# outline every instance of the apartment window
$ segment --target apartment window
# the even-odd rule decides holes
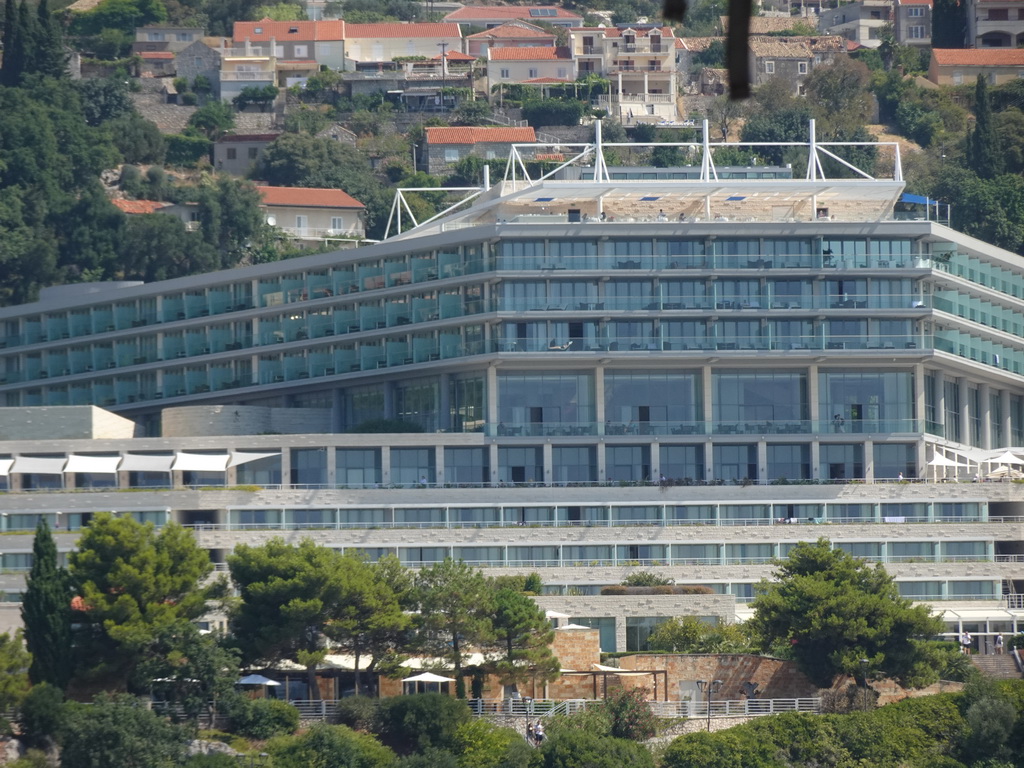
[[[296,45],[294,48],[294,55],[296,59],[303,59],[308,57],[308,46],[304,45]]]
[[[254,160],[258,158],[258,148],[250,147],[247,151],[247,155],[250,160]]]
[[[563,67],[559,67],[557,71],[557,76],[560,78],[566,78],[567,76],[567,69]]]
[[[907,15],[910,17],[924,17],[924,8],[920,7],[911,7],[907,9]]]
[[[344,228],[344,223],[342,217],[331,217],[330,229],[336,231],[341,232]]]
[[[235,160],[237,157],[237,152],[236,148],[227,148],[226,153],[226,158],[229,160]]]
[[[295,219],[295,225],[298,230],[303,231],[308,227],[308,216],[301,215],[297,215]]]
[[[1009,10],[1004,8],[993,8],[988,10],[988,16],[987,20],[992,21],[1009,21]]]
[[[925,27],[922,25],[913,25],[908,27],[908,39],[923,39],[926,37],[925,32]]]
[[[765,70],[766,74],[775,74],[775,61],[765,61]]]
[[[536,78],[539,76],[537,68],[529,68],[528,71],[528,77],[532,79],[532,78]]]
[[[798,74],[802,75],[806,75],[808,71],[808,66],[807,62],[798,62]]]
[[[445,162],[457,162],[460,158],[458,149],[444,149],[444,158]]]
[[[191,42],[191,33],[176,33],[176,40],[179,42]]]
[[[147,39],[154,42],[163,40],[163,34],[158,32],[149,32],[147,35]]]
[[[508,79],[510,76],[510,70],[507,68],[502,68],[500,71],[500,77],[503,79]]]

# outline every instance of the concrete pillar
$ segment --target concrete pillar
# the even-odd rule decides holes
[[[874,443],[870,438],[864,441],[863,446],[864,478],[866,482],[873,482],[875,478],[874,471],[874,455],[873,451]]]
[[[326,448],[326,472],[327,484],[329,488],[337,488],[337,475],[336,446],[328,445]]]
[[[1009,389],[1004,389],[999,392],[1002,427],[1002,446],[998,447],[1011,446],[1013,442],[1011,434],[1012,427],[1011,412],[1011,398]]]
[[[445,449],[443,445],[438,445],[434,447],[435,453],[435,477],[434,481],[439,488],[445,483]]]
[[[919,432],[923,432],[926,428],[926,399],[925,380],[927,372],[922,364],[918,363],[914,367],[913,377],[914,389],[913,411],[912,416],[920,425],[912,431]]]
[[[968,381],[965,377],[958,377],[957,380],[960,402],[960,430],[961,442],[970,445],[971,441],[970,421],[971,417],[970,389]]]
[[[595,407],[594,414],[596,429],[594,434],[603,434],[604,430],[604,426],[607,421],[606,414],[606,402],[605,379],[604,380],[605,369],[604,365],[598,364],[594,371],[594,393]]]
[[[538,480],[546,485],[551,485],[553,481],[553,449],[549,440],[542,445],[542,463],[544,470],[544,477]]]
[[[757,453],[758,481],[764,483],[771,479],[768,476],[767,453],[767,445],[765,439],[760,439],[757,443]]]
[[[382,485],[386,486],[391,483],[391,459],[390,455],[391,447],[388,445],[381,445],[381,471]]]
[[[807,374],[808,410],[808,417],[812,423],[811,433],[821,429],[820,397],[819,382],[819,373],[817,364],[808,365]],[[826,418],[831,418],[827,414]]]
[[[498,403],[497,380],[497,371],[496,367],[492,365],[487,368],[485,378],[485,387],[486,417],[488,429],[486,433],[493,436],[496,432],[496,427],[498,423]]]
[[[945,380],[944,372],[940,370],[932,371],[935,384],[934,399],[935,397],[935,417],[941,436],[948,437],[945,422]]]
[[[989,384],[979,384],[979,391],[980,419],[980,436],[981,446],[987,449],[994,448],[992,431],[991,426],[991,392]]]
[[[287,488],[291,486],[291,449],[287,448],[283,448],[281,454],[281,470],[282,486]],[[180,473],[172,473],[177,476],[177,484],[180,484]]]

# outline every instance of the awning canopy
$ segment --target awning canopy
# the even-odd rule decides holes
[[[115,474],[121,461],[121,456],[89,456],[72,454],[68,458],[67,463],[63,469],[64,473],[82,473]]]
[[[279,456],[281,452],[257,453],[233,452],[227,466],[232,467],[270,457]]]
[[[956,467],[965,465],[963,465],[940,454],[936,454],[928,463],[929,466]]]
[[[426,682],[431,683],[454,682],[455,679],[439,675],[429,672],[423,672],[401,680],[404,682]]]
[[[1019,458],[1015,454],[1008,450],[999,456],[988,460],[988,463],[992,463],[1016,465],[1024,465],[1024,459]]]
[[[9,476],[12,467],[14,463],[14,459],[2,459],[0,462],[0,476]]]
[[[220,472],[224,472],[231,457],[227,454],[207,454],[185,453],[176,453],[176,455],[172,470],[177,471]]]
[[[20,456],[15,458],[13,472],[23,474],[61,474],[67,461],[66,457],[53,458],[31,457]]]
[[[262,675],[256,674],[251,674],[238,680],[236,684],[241,685],[279,686],[281,683],[270,679]]]
[[[129,453],[124,455],[123,460],[120,466],[120,471],[151,472],[170,472],[175,458],[174,454],[161,455],[141,454],[133,454]]]

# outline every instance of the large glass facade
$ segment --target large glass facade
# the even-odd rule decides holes
[[[594,434],[595,415],[592,374],[539,373],[498,373],[498,405],[499,429],[509,430],[505,434],[548,435]]]
[[[446,447],[444,451],[445,483],[456,485],[474,485],[490,482],[490,470],[487,450],[483,448],[466,448]]]
[[[822,420],[830,420],[833,432],[858,433],[899,432],[914,431],[913,373],[906,371],[821,370],[819,374],[819,410]]]
[[[369,449],[339,448],[335,452],[336,474],[336,481],[339,486],[360,487],[377,487],[382,481],[381,454],[380,449],[374,448]]]
[[[864,444],[821,444],[820,450],[821,479],[836,480],[845,480],[860,479],[864,477]]]
[[[682,428],[692,427],[701,417],[702,411],[699,373],[636,372],[628,373],[607,371],[604,378],[606,434],[683,434]]]
[[[671,482],[682,484],[692,482],[700,482],[705,478],[704,445],[660,445],[660,476]]]
[[[757,446],[752,444],[734,444],[724,445],[720,444],[714,446],[714,479],[727,482],[754,481],[758,480],[757,455]]]
[[[713,415],[716,433],[762,433],[775,430],[784,424],[787,431],[801,431],[800,426],[808,419],[807,377],[803,371],[716,371],[713,375],[714,396],[713,401]]]
[[[539,447],[500,447],[498,453],[498,481],[503,484],[534,484],[544,482],[543,450]]]
[[[596,448],[589,446],[554,446],[552,450],[552,482],[557,484],[584,483],[596,482],[597,478]]]

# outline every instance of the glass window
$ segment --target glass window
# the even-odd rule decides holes
[[[292,449],[291,456],[291,483],[299,485],[305,485],[322,486],[327,484],[327,453],[325,448],[313,448],[309,449]]]
[[[542,451],[541,447],[499,447],[498,456],[499,465],[498,470],[498,479],[501,484],[533,484],[543,482],[544,474]]]
[[[434,432],[438,429],[439,389],[439,382],[435,379],[420,379],[400,382],[395,385],[395,397],[396,417],[401,420],[421,427],[424,432]]]
[[[909,371],[866,372],[861,371],[820,371],[819,376],[819,411],[823,419],[831,419],[833,431],[850,433],[912,431],[914,413],[913,386],[913,374]]]
[[[410,486],[434,484],[436,478],[434,448],[391,448],[391,484]]]
[[[600,651],[603,653],[611,653],[616,652],[617,648],[616,643],[616,625],[614,617],[572,617],[568,620],[573,624],[590,627],[599,630],[600,634]]]
[[[380,449],[353,449],[337,448],[336,453],[336,481],[339,486],[356,487],[373,487],[382,483],[381,458]]]
[[[445,483],[455,485],[477,485],[490,483],[490,471],[488,457],[489,451],[485,448],[458,448],[446,447],[444,451],[445,463]]]
[[[498,420],[510,430],[519,430],[519,434],[547,435],[554,434],[571,434],[562,430],[584,427],[592,427],[595,417],[592,374],[577,374],[511,373],[498,375]]]
[[[238,466],[236,472],[237,482],[242,485],[259,485],[263,486],[278,485],[282,482],[281,465],[281,456],[269,456],[264,458],[244,463]],[[253,452],[262,452],[257,449]]]
[[[906,479],[917,478],[917,444],[888,444],[875,442],[874,447],[874,476],[876,480],[883,479]]]
[[[648,639],[651,633],[662,623],[668,620],[668,617],[626,617],[626,652],[637,652],[649,650]]]
[[[606,477],[609,482],[644,482],[652,480],[650,469],[650,446],[617,446],[608,445],[606,449]]]
[[[555,446],[552,450],[552,482],[557,484],[572,483],[591,483],[597,480],[596,448],[592,446]]]
[[[644,434],[652,433],[663,434],[684,426],[690,426],[701,419],[702,411],[699,374],[695,372],[672,373],[652,372],[619,373],[610,371],[605,374],[605,394],[606,434],[625,433],[632,425],[637,433]],[[618,432],[617,427],[624,427],[623,432]]]
[[[811,478],[810,445],[768,444],[767,449],[768,480],[802,480]]]
[[[472,377],[461,379],[454,379],[450,385],[450,429],[454,432],[475,432],[482,431],[486,420],[485,385],[482,377]]]
[[[806,375],[801,372],[777,371],[715,371],[713,375],[714,396],[713,415],[717,430],[722,430],[731,425],[734,432],[743,427],[745,422],[806,421],[808,407],[807,398]],[[764,425],[758,424],[754,431],[764,431]]]
[[[836,480],[862,479],[864,475],[863,462],[863,444],[823,444],[820,448],[820,455],[821,479]]]
[[[669,483],[683,485],[687,485],[695,481],[702,481],[705,477],[704,454],[704,445],[660,445],[660,473]]]
[[[714,445],[714,479],[729,482],[748,480],[756,481],[758,477],[757,464],[757,446],[753,444],[741,444],[737,445]]]

